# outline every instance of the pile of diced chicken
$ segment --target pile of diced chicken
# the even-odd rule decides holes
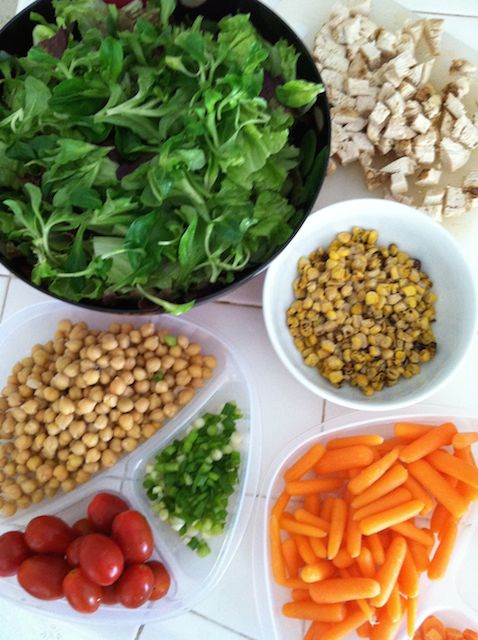
[[[478,171],[470,171],[461,186],[441,186],[442,172],[456,172],[467,164],[473,150],[478,148],[478,113],[469,116],[462,100],[469,92],[476,68],[466,60],[453,60],[449,69],[450,81],[441,91],[429,83],[432,68],[439,53],[443,21],[423,19],[405,23],[399,31],[392,32],[375,24],[369,17],[372,0],[349,0],[348,5],[336,4],[329,20],[317,34],[313,53],[327,91],[332,117],[332,144],[329,174],[336,170],[336,161],[345,166],[356,161],[361,164],[369,190],[383,188],[385,197],[418,207],[437,219],[459,215],[478,205]]]

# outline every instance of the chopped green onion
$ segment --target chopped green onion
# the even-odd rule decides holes
[[[164,343],[170,347],[173,347],[177,345],[177,337],[172,335],[166,335],[164,338]]]
[[[152,380],[155,382],[158,382],[163,380],[165,376],[165,373],[162,371],[158,371],[152,376]]]

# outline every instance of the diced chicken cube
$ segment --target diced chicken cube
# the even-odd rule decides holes
[[[356,99],[356,109],[359,114],[368,117],[373,110],[375,106],[376,102],[375,98],[371,96],[358,96]]]
[[[462,115],[455,123],[451,137],[470,149],[474,149],[478,147],[478,129],[466,115]]]
[[[332,107],[342,108],[349,109],[356,109],[356,99],[336,89],[332,86],[327,87],[327,88],[327,96],[328,100]]]
[[[420,103],[416,100],[408,100],[405,105],[405,114],[406,118],[410,119],[410,120],[415,118],[422,113],[422,108]]]
[[[446,86],[445,91],[449,92],[453,94],[460,99],[466,96],[470,92],[471,84],[469,78],[466,76],[458,76],[454,81],[450,83]]]
[[[357,147],[352,140],[347,140],[347,141],[340,143],[336,153],[341,162],[344,166],[358,160],[359,156],[359,151]]]
[[[435,129],[431,129],[425,134],[417,135],[414,141],[414,156],[419,164],[431,164],[435,161],[436,153],[436,149],[437,135]]]
[[[373,162],[372,156],[364,152],[361,152],[359,156],[359,161],[363,169],[367,169],[372,166],[372,160]],[[375,153],[375,148],[374,151]]]
[[[416,45],[422,39],[424,31],[424,21],[425,20],[421,19],[416,21],[406,21],[402,30],[407,33],[411,35]]]
[[[363,16],[361,20],[361,26],[360,31],[360,35],[370,40],[375,40],[376,35],[378,30],[378,25],[367,17]]]
[[[445,168],[453,172],[464,166],[468,161],[470,157],[470,151],[461,144],[448,137],[441,139],[440,146],[440,157]]]
[[[449,69],[450,75],[460,75],[471,76],[475,75],[477,70],[475,66],[467,60],[463,59],[454,59],[450,65]]]
[[[384,125],[379,125],[372,123],[369,118],[369,122],[367,128],[367,135],[369,139],[372,143],[376,145],[379,143],[383,126]]]
[[[409,69],[417,64],[417,60],[411,51],[406,50],[401,53],[397,56],[389,61],[387,65],[388,68],[394,70],[397,76],[402,80],[408,75]]]
[[[434,220],[438,222],[442,221],[443,209],[443,205],[439,204],[434,205],[424,205],[419,207],[419,209],[428,215]]]
[[[445,101],[445,105],[449,112],[457,119],[466,114],[465,105],[452,93],[448,93]]]
[[[398,157],[407,156],[413,156],[413,148],[412,139],[406,140],[399,140],[394,142],[393,148]]]
[[[386,155],[392,150],[393,146],[394,143],[392,139],[388,138],[386,138],[382,136],[379,140],[376,146],[382,155]]]
[[[402,80],[398,88],[398,90],[400,94],[406,101],[413,97],[416,92],[416,87],[412,84],[406,80]]]
[[[427,132],[430,128],[432,124],[430,120],[423,115],[424,114],[419,113],[415,118],[411,124],[411,127],[416,131],[423,134]]]
[[[344,91],[344,75],[336,71],[324,68],[321,72],[322,79],[326,88],[330,86],[334,87],[337,91]]]
[[[393,141],[400,140],[404,140],[413,138],[416,134],[406,123],[405,117],[401,116],[392,116],[389,120],[386,127],[382,137],[390,139]]]
[[[382,172],[392,174],[396,173],[400,173],[404,175],[411,175],[415,172],[416,168],[416,162],[412,159],[408,157],[402,157],[384,166],[381,170]]]
[[[313,54],[314,58],[326,66],[327,58],[331,55],[336,55],[342,57],[346,57],[346,47],[338,43],[331,37],[329,33],[322,33],[320,31],[315,40]]]
[[[356,15],[369,16],[371,9],[372,0],[349,0],[348,5],[349,11],[352,16]]]
[[[348,76],[351,78],[365,79],[373,77],[364,58],[360,51],[357,55],[353,56],[349,66],[348,72]]]
[[[454,126],[456,121],[454,117],[450,113],[448,110],[443,110],[442,117],[440,127],[440,132],[442,137],[451,137],[453,132]]]
[[[381,54],[378,48],[372,42],[368,42],[360,48],[360,51],[364,57],[367,64],[370,69],[377,69],[380,65],[381,58]]]
[[[391,84],[388,82],[384,82],[384,83],[380,88],[377,97],[378,100],[383,102],[391,96],[396,92],[396,88]]]
[[[425,101],[423,105],[423,110],[426,116],[432,120],[437,117],[440,113],[442,106],[442,97],[438,94],[434,94]]]
[[[433,58],[423,63],[421,82],[422,83],[427,83],[429,80],[435,64],[436,59],[434,56]]]
[[[446,187],[445,204],[443,214],[446,217],[452,217],[461,215],[471,208],[467,197],[462,188],[450,186]]]
[[[438,188],[432,188],[427,190],[424,197],[423,204],[426,205],[435,205],[439,204],[442,205],[444,200],[445,194],[445,188],[436,187]]]
[[[364,153],[370,156],[373,156],[375,151],[374,145],[371,143],[368,137],[365,133],[361,132],[356,132],[358,133],[353,133],[351,138],[354,143],[357,147],[361,153]]]
[[[369,117],[369,122],[377,126],[383,126],[389,117],[390,115],[390,111],[386,105],[381,102],[377,102],[374,108]]]
[[[463,184],[463,190],[466,194],[469,199],[471,208],[478,207],[478,171],[474,170],[469,173],[466,177]]]
[[[432,54],[435,56],[439,55],[444,22],[443,19],[429,19],[425,21],[424,28],[424,32],[426,40]]]
[[[388,56],[394,55],[396,51],[397,39],[395,35],[391,32],[385,29],[380,29],[378,35],[376,39],[376,44],[378,49]]]
[[[350,12],[348,6],[341,2],[336,2],[333,6],[330,12],[330,19],[328,25],[332,28],[336,27],[350,16]]]
[[[393,173],[390,178],[390,188],[393,195],[397,195],[405,193],[408,191],[408,183],[405,174],[401,173]]]
[[[353,131],[360,131],[364,128],[366,124],[366,120],[362,117],[354,110],[342,108],[334,108],[333,113],[333,119],[335,124],[344,126],[346,130]]]
[[[350,96],[356,96],[363,95],[368,96],[376,96],[377,92],[377,88],[370,84],[369,80],[365,79],[350,78],[350,76],[346,81],[346,88]]]
[[[360,26],[361,20],[359,15],[350,17],[340,22],[334,30],[337,42],[348,45],[354,43],[360,36]]]
[[[388,176],[377,170],[372,168],[370,168],[365,171],[365,177],[367,185],[369,191],[372,191],[376,189],[385,185],[388,180]]]
[[[438,185],[441,179],[442,171],[432,168],[427,168],[421,170],[416,179],[415,182],[416,185],[421,187]]]
[[[393,115],[402,115],[404,111],[405,107],[405,102],[403,98],[399,92],[395,91],[392,95],[385,100],[385,104],[390,110]]]

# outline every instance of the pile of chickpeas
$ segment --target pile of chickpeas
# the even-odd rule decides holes
[[[62,319],[52,341],[32,348],[31,355],[16,364],[0,396],[0,496],[0,506],[4,517],[12,516],[19,509],[53,496],[60,490],[67,492],[88,481],[92,475],[115,464],[123,454],[133,451],[140,443],[149,438],[169,419],[192,400],[195,393],[212,375],[217,363],[213,355],[202,355],[200,345],[190,341],[185,335],[173,336],[166,330],[157,330],[151,322],[136,329],[132,324],[113,323],[107,331],[90,329],[85,322],[75,323]]]
[[[394,244],[379,247],[377,231],[355,227],[350,231],[340,232],[327,248],[319,248],[307,257],[299,258],[298,275],[293,285],[295,298],[287,313],[288,328],[306,365],[316,368],[323,377],[337,388],[346,383],[358,388],[366,397],[396,384],[400,378],[410,378],[420,373],[421,365],[431,360],[436,354],[437,345],[433,330],[437,295],[432,289],[433,284],[428,275],[422,271],[420,261],[410,256]]]

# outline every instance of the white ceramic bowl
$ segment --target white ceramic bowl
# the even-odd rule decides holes
[[[265,322],[272,345],[282,362],[293,375],[310,390],[325,399],[350,408],[366,410],[387,410],[401,408],[421,401],[435,392],[452,376],[469,348],[477,327],[478,309],[476,286],[472,273],[457,244],[447,231],[425,214],[405,205],[380,199],[359,199],[340,202],[320,210],[311,215],[293,240],[269,267],[265,281],[263,297],[263,309]],[[286,322],[287,310],[294,299],[292,284],[297,275],[297,264],[300,257],[307,256],[318,247],[326,248],[340,231],[350,230],[354,225],[379,231],[378,245],[393,243],[413,257],[422,261],[422,268],[430,277],[438,294],[437,319],[434,328],[438,346],[436,356],[423,366],[420,374],[408,380],[402,378],[396,385],[385,389],[371,397],[364,396],[358,389],[346,384],[338,390],[322,377],[315,368],[306,366],[290,335]]]

